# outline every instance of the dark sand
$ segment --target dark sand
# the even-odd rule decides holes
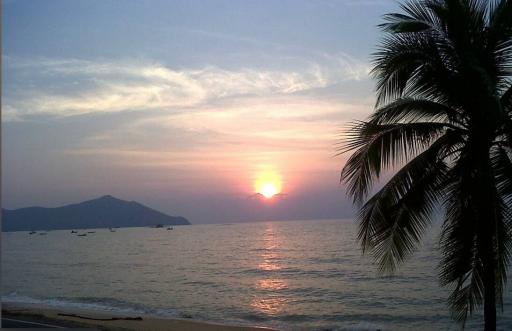
[[[14,319],[32,321],[51,324],[65,327],[92,328],[102,330],[121,330],[162,331],[166,330],[171,331],[177,330],[184,331],[276,331],[271,329],[260,327],[253,327],[224,325],[181,319],[171,319],[159,318],[143,315],[133,315],[105,312],[52,307],[40,305],[26,304],[6,304],[2,303],[2,316]],[[122,318],[118,320],[101,321],[77,317],[58,315],[61,314],[74,314],[84,317],[100,319]],[[127,317],[131,318],[138,317],[142,317],[142,320],[127,320],[121,319]]]

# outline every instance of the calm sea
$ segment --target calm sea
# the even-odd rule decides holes
[[[436,234],[429,235],[425,244],[393,277],[380,277],[371,259],[363,256],[355,239],[356,227],[352,221],[313,220],[306,221],[184,226],[169,231],[164,228],[125,228],[112,232],[102,229],[82,237],[67,231],[52,231],[45,235],[20,232],[2,234],[2,302],[24,302],[131,313],[142,313],[159,316],[186,318],[232,324],[269,326],[290,330],[455,330],[460,329],[450,318],[446,304],[448,289],[439,288],[437,277],[439,253],[436,249]],[[512,292],[509,285],[505,298],[504,311],[499,318],[499,329],[512,330]],[[468,323],[467,330],[480,330],[480,320],[476,318]]]

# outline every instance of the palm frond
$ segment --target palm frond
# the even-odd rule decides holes
[[[503,309],[503,293],[507,279],[507,271],[509,269],[512,251],[512,209],[510,205],[510,198],[506,200],[498,196],[498,207],[496,208],[498,212],[498,219],[496,227],[496,258],[497,262],[496,275],[496,293],[499,304]]]
[[[482,304],[484,289],[482,278],[483,270],[482,272],[482,267],[479,263],[478,265],[471,265],[472,268],[466,272],[465,276],[457,281],[454,289],[448,298],[448,302],[451,308],[453,317],[464,326],[467,318],[471,316],[478,306]]]
[[[512,21],[509,19],[512,15],[512,2],[508,1],[496,0],[490,1],[489,18],[489,29],[492,30],[492,33],[499,34],[503,39],[507,39],[512,33],[511,26],[512,28]]]
[[[489,49],[495,54],[497,65],[501,68],[502,74],[507,75],[511,74],[510,62],[512,58],[512,1],[493,1],[491,5],[489,20],[488,36],[489,40]]]
[[[460,88],[462,82],[456,80],[456,71],[458,60],[448,41],[441,36],[418,33],[416,34],[393,34],[384,38],[377,52],[373,54],[373,60],[374,66],[371,73],[377,81],[377,101],[375,105],[380,106],[401,97],[411,97],[422,98],[443,103],[449,102],[450,105],[456,104],[463,92]]]
[[[454,317],[458,321],[464,323],[467,317],[471,315],[477,306],[481,304],[483,299],[483,266],[478,257],[478,250],[477,243],[478,229],[477,225],[478,221],[477,213],[473,210],[474,202],[471,196],[467,196],[467,182],[461,178],[469,176],[468,169],[459,164],[451,170],[448,177],[453,180],[447,185],[445,207],[446,213],[441,236],[440,243],[442,250],[442,257],[440,265],[440,274],[441,286],[456,284],[448,300]]]
[[[512,83],[510,83],[510,84],[502,95],[500,99],[501,104],[503,108],[510,118],[512,118]]]
[[[414,251],[425,229],[429,224],[432,211],[443,195],[442,187],[448,168],[443,159],[457,144],[452,133],[447,133],[431,145],[428,149],[417,156],[409,162],[392,177],[373,197],[369,199],[361,209],[359,216],[360,222],[358,237],[361,242],[364,252],[370,250],[376,258],[381,272],[393,272],[398,264],[402,262]]]
[[[359,203],[364,199],[371,188],[375,179],[379,177],[382,170],[394,165],[402,163],[427,147],[446,130],[447,126],[442,123],[431,123],[425,122],[387,124],[383,125],[370,122],[359,122],[351,128],[347,134],[344,145],[339,150],[340,154],[355,150],[347,162],[341,173],[341,181],[348,183],[348,192],[354,198],[354,202]]]
[[[428,24],[433,27],[439,27],[440,22],[438,17],[433,13],[432,7],[438,5],[440,1],[432,0],[425,0],[421,1],[408,1],[399,6],[407,15],[416,20],[424,22]]]
[[[508,199],[512,199],[512,162],[511,157],[509,153],[504,147],[498,147],[492,151],[491,160],[498,191],[503,196]]]
[[[433,28],[433,25],[428,22],[406,15],[398,13],[394,13],[390,14],[384,15],[384,19],[388,22],[378,25],[383,31],[393,33],[411,33],[423,31]]]
[[[426,50],[428,47],[428,40],[424,38],[420,38],[403,35],[393,35],[384,39],[383,43],[377,52],[373,54],[373,61],[375,64],[371,73],[377,80],[377,105],[381,105],[388,101],[402,96],[412,75],[429,60]]]
[[[491,149],[490,159],[496,185],[495,207],[494,207],[496,223],[495,236],[495,254],[497,263],[496,274],[496,293],[499,304],[503,307],[502,295],[507,279],[507,272],[510,265],[510,261],[512,252],[512,154],[512,150],[501,146]]]
[[[384,124],[394,123],[404,121],[408,122],[423,121],[433,121],[445,123],[456,123],[462,125],[464,125],[461,118],[463,116],[456,110],[444,104],[426,99],[421,99],[408,97],[404,97],[396,100],[378,109],[371,115],[370,120],[375,123]]]

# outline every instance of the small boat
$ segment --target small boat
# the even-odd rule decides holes
[[[89,231],[86,233],[90,233],[91,234],[96,232],[94,231]]]
[[[84,236],[87,236],[87,234],[85,233],[81,234],[76,235],[78,236],[82,236],[80,237]]]
[[[33,231],[29,232],[29,235],[35,234],[36,232],[37,231]]]
[[[72,230],[71,233],[74,234],[72,233],[77,233],[77,231]]]
[[[158,224],[154,227],[157,228],[163,228],[163,224]]]
[[[173,230],[173,227],[168,227],[167,230]]]

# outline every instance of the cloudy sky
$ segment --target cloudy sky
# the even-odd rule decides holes
[[[355,213],[338,179],[346,156],[335,157],[335,145],[347,121],[365,118],[374,105],[373,84],[368,75],[372,51],[381,35],[377,27],[383,14],[396,9],[396,3],[390,0],[286,1],[165,1],[55,0],[29,1],[4,0],[2,26],[2,204],[6,209],[38,205],[53,207],[110,194],[126,200],[135,200],[172,215],[183,215],[194,223],[227,222],[278,219],[343,218]],[[280,186],[281,193],[268,200],[257,195],[257,180],[270,175]]]

